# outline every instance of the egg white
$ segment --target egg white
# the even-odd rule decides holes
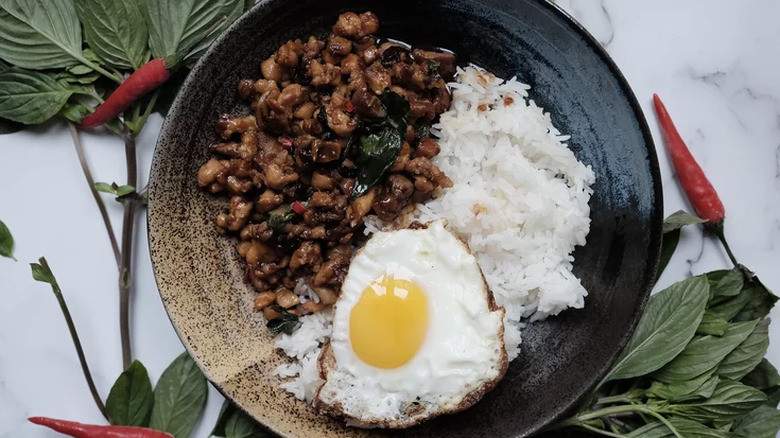
[[[466,246],[446,229],[442,221],[429,223],[427,229],[409,229],[375,233],[351,263],[339,300],[336,304],[330,348],[334,362],[323,371],[325,382],[318,391],[314,404],[323,410],[338,414],[365,426],[406,427],[438,414],[459,410],[487,385],[491,386],[502,377],[506,367],[506,356],[503,339],[503,309],[494,307],[475,257],[470,254]],[[413,281],[421,287],[427,298],[429,321],[425,338],[419,350],[411,360],[397,368],[383,369],[366,364],[353,351],[350,341],[350,314],[368,285],[386,274]]]

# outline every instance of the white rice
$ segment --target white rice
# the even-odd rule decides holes
[[[522,329],[526,323],[544,319],[570,307],[582,309],[587,292],[572,272],[572,252],[577,245],[584,245],[590,226],[588,203],[595,177],[591,168],[580,163],[564,142],[570,138],[561,134],[552,124],[549,115],[528,98],[529,87],[513,78],[506,81],[473,67],[458,70],[457,82],[451,84],[453,96],[451,109],[442,115],[432,132],[438,136],[442,152],[432,161],[452,179],[453,187],[442,191],[435,199],[420,205],[402,220],[402,225],[415,220],[422,222],[443,218],[448,221],[450,229],[466,241],[478,261],[497,303],[506,309],[505,328],[505,344],[510,360],[518,356]],[[288,379],[281,386],[299,398],[310,402],[320,382],[316,362],[322,344],[331,331],[332,311],[303,317],[301,327],[292,335],[280,335],[275,344],[294,360],[277,368],[277,374]],[[367,233],[400,225],[382,223],[376,216],[365,220]],[[306,299],[317,299],[303,284],[295,290]]]

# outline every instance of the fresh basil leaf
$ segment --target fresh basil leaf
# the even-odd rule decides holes
[[[54,80],[52,76],[44,73],[13,68],[0,74],[0,116],[18,122],[26,124],[38,124],[44,122],[57,114],[76,90],[59,81]]]
[[[3,221],[0,220],[0,256],[15,259],[13,255],[14,244],[14,240],[12,235],[10,231]]]
[[[69,102],[60,110],[60,114],[62,115],[67,119],[75,123],[81,123],[82,119],[91,113],[93,110],[92,108],[80,102]]]
[[[698,422],[680,418],[672,418],[668,421],[683,438],[734,438],[732,434],[710,428]],[[632,438],[675,438],[675,434],[664,424],[658,421],[646,425],[633,431],[626,436]]]
[[[746,385],[754,387],[761,390],[765,390],[773,387],[780,386],[780,375],[775,367],[764,357],[759,364],[750,372],[742,378],[741,382]]]
[[[113,425],[120,425],[144,427],[148,426],[154,401],[152,386],[146,369],[137,359],[124,371],[120,375],[112,387],[106,402],[106,408]]]
[[[189,50],[184,56],[184,60],[189,67],[193,66],[198,59],[205,53],[216,37],[238,18],[242,15],[246,8],[245,1],[241,0],[222,0],[223,8],[218,16],[223,17],[222,20],[217,22],[201,41]]]
[[[9,134],[17,132],[24,129],[24,125],[20,123],[16,122],[0,117],[0,135]]]
[[[671,259],[678,245],[680,239],[681,233],[680,229],[675,229],[663,234],[662,239],[662,244],[658,267],[656,273],[655,281],[657,282],[663,272]]]
[[[176,64],[184,59],[188,52],[221,27],[228,20],[225,12],[239,0],[182,0],[174,2],[166,0],[143,0],[140,5],[149,30],[149,44],[154,58],[166,58],[174,60]]]
[[[760,406],[736,421],[733,427],[733,431],[742,436],[752,438],[775,438],[780,430],[780,411],[774,408],[766,406]]]
[[[237,410],[235,406],[227,399],[223,402],[217,421],[210,435],[215,436],[222,437],[226,436],[225,428],[228,421]]]
[[[67,71],[64,71],[57,74],[54,78],[60,80],[73,84],[84,85],[88,85],[92,84],[100,78],[100,74],[94,71],[88,74],[80,75],[73,74]]]
[[[208,391],[207,382],[205,377],[190,356],[185,352],[173,361],[169,367],[162,374],[154,390],[154,404],[149,425],[150,428],[170,433],[176,438],[188,438],[205,407]]]
[[[30,263],[33,278],[37,281],[49,284],[56,290],[59,289],[56,279],[50,269],[48,269],[40,263]]]
[[[103,182],[96,182],[94,185],[95,189],[99,192],[101,192],[116,195],[117,193],[116,187],[116,183],[110,184]]]
[[[244,10],[247,11],[253,7],[255,3],[255,0],[244,0]]]
[[[126,196],[135,192],[135,187],[130,185],[121,185],[123,186],[118,186],[116,189],[116,193],[118,197],[121,197]]]
[[[770,321],[767,318],[758,322],[751,334],[734,350],[724,359],[718,368],[717,372],[721,377],[734,380],[740,380],[755,368],[762,360],[768,350],[769,342],[769,337],[768,330]]]
[[[662,232],[667,233],[674,230],[678,230],[688,225],[708,222],[706,220],[681,210],[674,213],[665,219],[662,226]]]
[[[716,304],[711,304],[708,310],[710,313],[728,321],[734,319],[753,298],[757,294],[757,290],[753,288],[743,288],[743,291],[734,297],[718,300],[720,302]]]
[[[0,57],[18,67],[29,69],[49,69],[72,66],[83,58],[81,27],[72,0],[0,0]]]
[[[761,391],[734,381],[721,379],[712,396],[706,399],[688,402],[683,404],[671,404],[662,410],[667,413],[687,418],[694,421],[706,422],[715,419],[722,421],[736,420],[744,414],[756,408],[767,400],[767,396]]]
[[[741,294],[750,293],[750,301],[742,308],[738,314],[734,316],[734,321],[744,321],[766,317],[774,306],[778,299],[757,277],[753,277],[745,286]]]
[[[671,383],[665,383],[656,381],[645,391],[648,396],[664,399],[673,402],[680,402],[702,397],[710,397],[714,391],[720,379],[715,373],[716,369],[712,368],[701,375],[687,381]]]
[[[225,426],[225,438],[273,438],[276,436],[269,432],[248,416],[237,409],[228,420]]]
[[[722,337],[710,336],[696,336],[690,342],[676,357],[653,375],[656,380],[666,383],[678,383],[685,382],[696,377],[707,371],[715,368],[751,334],[756,326],[758,321],[731,323]]]
[[[707,335],[722,336],[725,332],[729,325],[728,321],[720,317],[710,310],[706,310],[700,324],[697,329],[696,333],[700,335]]]
[[[764,404],[772,407],[777,408],[780,403],[780,385],[762,391],[767,395],[768,399]]]
[[[105,63],[117,68],[130,68],[137,69],[146,62],[149,56],[149,52],[147,48],[148,32],[145,21],[136,0],[75,0],[77,14],[84,26],[85,36],[88,45]]]
[[[709,284],[704,276],[697,276],[679,282],[652,296],[634,334],[605,380],[624,379],[648,374],[659,369],[674,359],[692,339],[703,316],[705,306],[709,296]]]
[[[744,272],[739,268],[735,268],[730,270],[723,270],[713,271],[706,274],[710,284],[711,295],[715,298],[724,297],[730,297],[738,295],[741,291],[744,285]]]

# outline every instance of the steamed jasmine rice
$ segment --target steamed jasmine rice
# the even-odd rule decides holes
[[[528,86],[513,78],[506,81],[476,68],[458,69],[457,82],[450,84],[453,98],[450,110],[442,114],[433,132],[438,136],[442,152],[432,160],[453,182],[453,187],[444,190],[427,203],[415,205],[415,209],[395,224],[385,224],[375,217],[366,217],[366,232],[406,225],[412,221],[424,222],[445,218],[451,230],[467,243],[477,259],[497,304],[506,308],[504,340],[510,361],[519,355],[523,324],[541,320],[569,308],[582,308],[587,292],[572,272],[574,246],[584,245],[590,226],[588,203],[595,177],[591,168],[579,162],[565,143],[570,137],[561,134],[552,124],[549,116],[528,97]],[[330,336],[333,312],[329,310],[301,317],[301,326],[292,335],[280,334],[275,343],[293,362],[278,367],[277,374],[285,380],[281,387],[309,403],[321,382],[318,375],[317,360],[322,343]],[[303,300],[317,298],[304,284],[295,289]]]

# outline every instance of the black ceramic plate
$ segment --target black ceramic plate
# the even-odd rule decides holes
[[[269,0],[261,2],[223,35],[190,74],[166,120],[154,158],[149,196],[149,230],[151,254],[162,299],[181,338],[203,370],[221,391],[258,420],[283,435],[300,437],[337,436],[525,437],[564,414],[604,375],[632,332],[647,300],[659,254],[662,207],[660,178],[653,144],[640,108],[625,79],[598,43],[567,15],[546,0],[395,0],[391,2],[346,0]],[[341,11],[373,11],[381,19],[380,35],[424,46],[437,46],[454,50],[462,61],[478,64],[503,77],[515,76],[532,86],[531,97],[549,112],[556,127],[571,136],[570,144],[579,159],[592,166],[598,178],[590,204],[592,223],[587,245],[576,251],[575,271],[589,292],[584,310],[571,310],[525,329],[521,356],[512,363],[505,379],[477,405],[462,414],[443,417],[407,431],[358,431],[321,416],[277,388],[273,370],[283,359],[274,352],[261,315],[250,310],[254,292],[242,283],[242,267],[231,241],[214,233],[213,219],[225,202],[200,192],[195,181],[198,167],[208,159],[207,147],[215,138],[213,123],[219,114],[247,112],[235,93],[238,79],[259,77],[259,63],[288,39],[326,33]]]

